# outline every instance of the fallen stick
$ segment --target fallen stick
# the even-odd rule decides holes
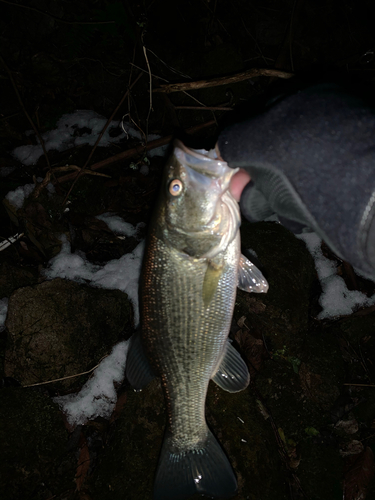
[[[233,108],[229,107],[224,107],[216,106],[211,107],[207,106],[174,106],[174,109],[179,110],[189,110],[218,111],[233,111]]]
[[[190,90],[192,89],[207,88],[229,84],[260,76],[276,77],[286,79],[292,78],[295,74],[275,69],[262,69],[254,68],[234,75],[191,82],[191,81],[180,83],[165,84],[153,89],[153,92],[163,92],[167,93]]]

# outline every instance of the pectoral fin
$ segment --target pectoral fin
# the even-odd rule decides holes
[[[150,365],[142,346],[140,332],[138,331],[132,336],[130,350],[127,358],[126,367],[126,376],[131,385],[135,389],[142,389],[156,377]]]
[[[212,379],[219,387],[229,392],[238,392],[244,389],[249,385],[250,377],[246,364],[236,349],[231,344],[228,339],[226,346],[226,351],[220,364],[218,369]]]
[[[203,291],[202,289],[204,307],[207,307],[210,303],[212,299],[217,288],[218,283],[223,271],[223,266],[215,264],[213,261],[208,261],[208,263],[203,283]]]
[[[249,292],[262,293],[267,293],[269,286],[267,281],[264,277],[261,271],[249,260],[243,255],[241,255],[239,264],[238,275],[239,279],[238,282],[238,286],[241,290]]]

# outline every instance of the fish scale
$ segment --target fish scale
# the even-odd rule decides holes
[[[203,306],[202,296],[203,282],[207,266],[206,262],[191,258],[181,257],[178,252],[171,258],[171,249],[151,233],[147,254],[145,258],[143,286],[141,290],[143,326],[143,339],[149,353],[149,358],[155,373],[162,374],[162,384],[165,392],[169,422],[176,442],[183,443],[187,451],[207,436],[204,409],[208,383],[225,344],[232,315],[232,305],[235,292],[234,286],[228,287],[228,283],[237,278],[238,251],[239,240],[235,239],[229,247],[224,258],[225,267],[213,298],[208,308]],[[155,266],[164,268],[163,273],[155,272]],[[166,350],[166,343],[172,347]]]

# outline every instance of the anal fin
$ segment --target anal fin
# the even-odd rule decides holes
[[[248,386],[250,379],[250,375],[246,364],[236,349],[231,344],[228,339],[226,346],[226,350],[218,369],[212,379],[219,387],[229,392],[238,392],[244,389]]]

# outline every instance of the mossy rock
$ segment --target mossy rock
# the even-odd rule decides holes
[[[6,323],[9,336],[4,365],[5,376],[16,378],[23,386],[56,379],[87,371],[95,366],[103,356],[110,352],[114,344],[123,339],[123,330],[131,321],[131,308],[126,294],[118,290],[109,290],[94,288],[59,278],[30,287],[22,288],[15,291],[10,298]],[[82,380],[71,378],[59,383],[64,389],[82,385]]]

